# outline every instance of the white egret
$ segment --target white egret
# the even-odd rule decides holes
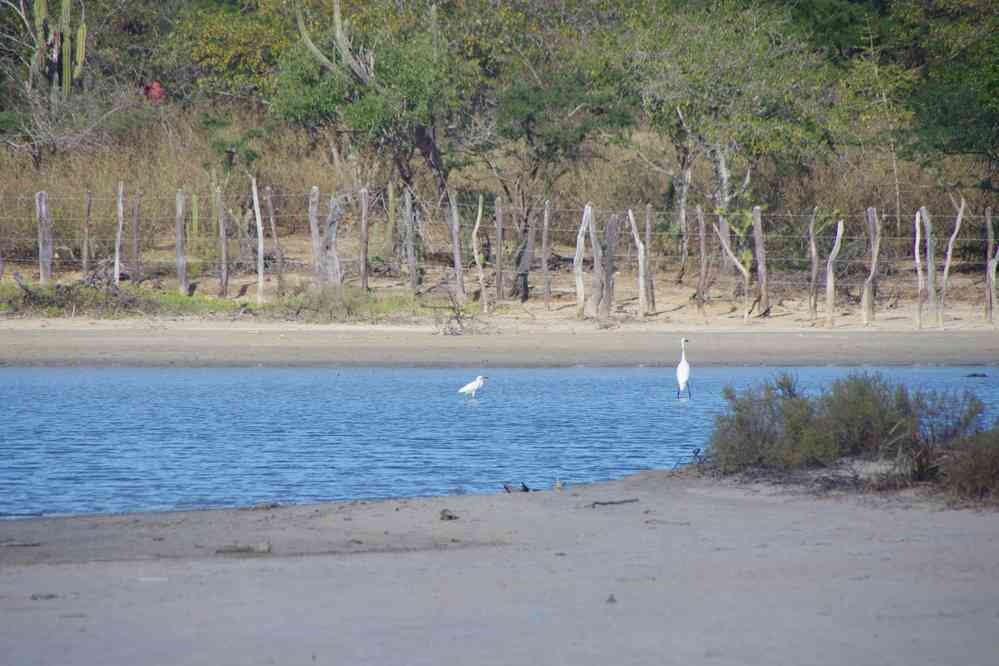
[[[686,358],[685,351],[685,346],[688,341],[686,338],[681,338],[681,359],[676,368],[677,388],[677,399],[680,399],[681,395],[685,389],[688,393],[688,399],[692,396],[689,382],[690,374],[690,366]]]
[[[484,376],[477,376],[474,380],[462,387],[458,392],[464,394],[469,394],[474,399],[478,390],[481,390],[488,377]]]

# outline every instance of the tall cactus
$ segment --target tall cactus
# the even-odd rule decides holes
[[[49,14],[47,0],[36,0],[34,7],[34,21],[36,33],[36,46],[33,62],[36,69],[50,84],[54,100],[60,93],[64,99],[70,95],[73,82],[81,79],[86,53],[86,24],[82,19],[76,30],[76,49],[73,48],[72,9],[72,0],[62,0],[60,20],[57,27],[53,27],[52,18]]]

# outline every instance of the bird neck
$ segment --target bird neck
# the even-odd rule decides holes
[[[681,358],[682,360],[686,360],[685,353],[685,342],[681,341],[681,353],[682,351]]]

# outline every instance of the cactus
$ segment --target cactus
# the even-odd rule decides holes
[[[48,80],[55,100],[59,94],[66,99],[69,95],[74,81],[78,81],[82,75],[86,52],[85,46],[87,33],[86,24],[82,19],[76,30],[76,49],[73,48],[72,11],[72,0],[61,0],[61,16],[57,27],[54,27],[49,12],[47,0],[37,0],[34,7],[34,21],[36,33],[36,48],[32,60],[33,68]]]

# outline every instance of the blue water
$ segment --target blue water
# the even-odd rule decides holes
[[[720,389],[727,384],[740,388],[774,375],[774,368],[694,368],[692,400],[676,400],[672,368],[458,369],[366,368],[336,369],[135,369],[0,368],[0,516],[101,513],[252,505],[261,502],[301,503],[326,500],[496,492],[504,481],[548,489],[556,476],[570,483],[614,479],[647,468],[668,468],[690,460],[692,449],[704,447],[723,402]],[[971,388],[988,405],[999,405],[999,387],[994,368],[880,368],[890,379],[937,390]],[[843,368],[793,368],[805,389],[816,389],[851,371]],[[467,400],[455,391],[481,371],[491,378],[476,400]],[[985,379],[965,378],[970,371],[988,373]]]

